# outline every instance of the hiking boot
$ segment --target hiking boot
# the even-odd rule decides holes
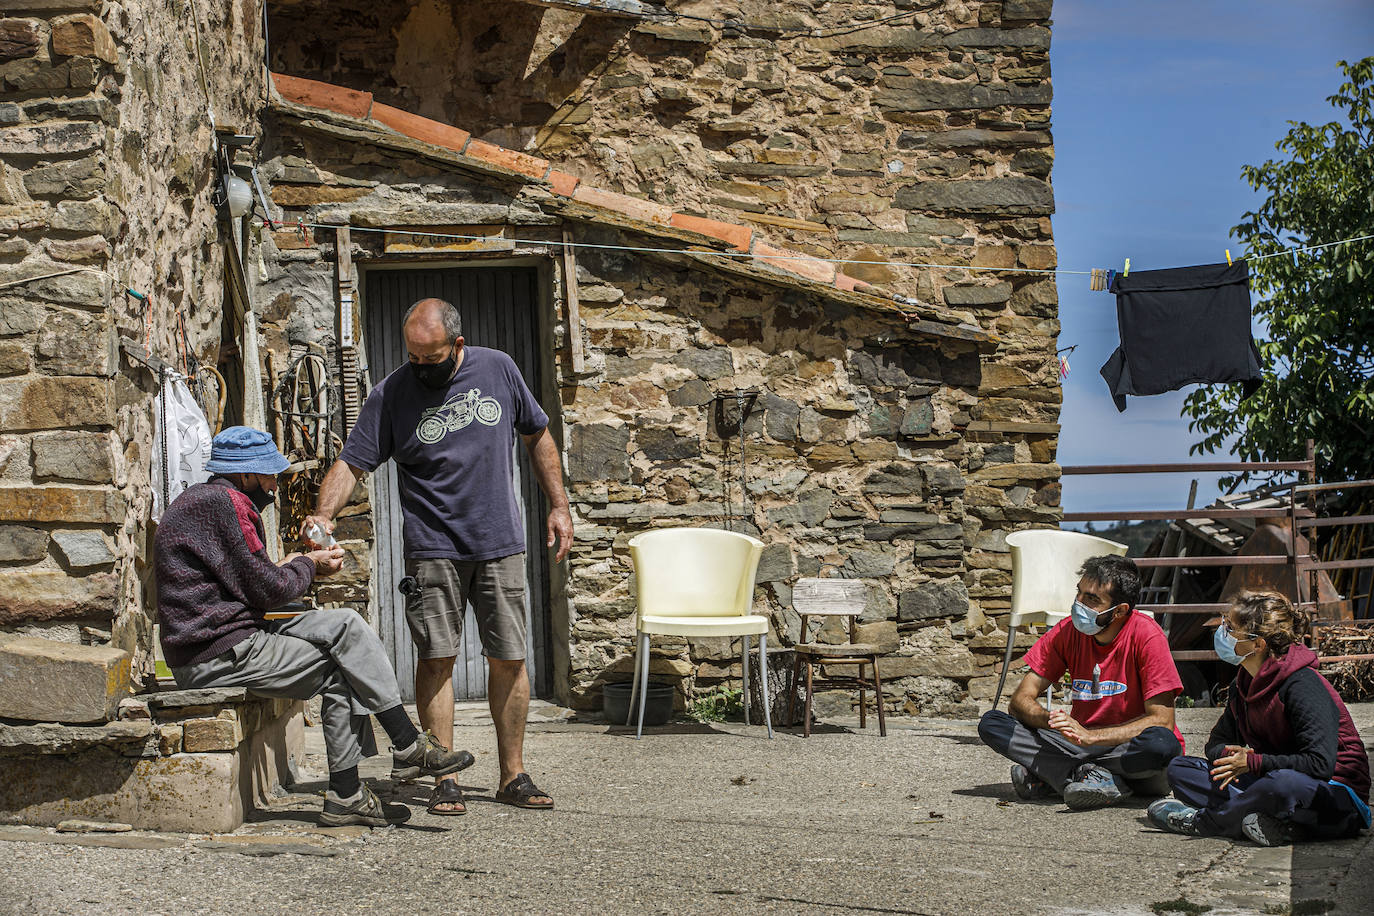
[[[331,792],[326,793],[324,807],[318,821],[320,826],[332,827],[352,825],[361,825],[371,827],[382,827],[405,822],[410,818],[410,810],[405,805],[385,805],[369,786],[363,785],[354,800],[340,800]]]
[[[403,752],[393,749],[393,768],[390,777],[395,780],[412,779],[422,776],[442,776],[457,772],[472,765],[475,759],[467,750],[453,751],[445,749],[429,731],[424,731],[411,748]]]
[[[1085,810],[1113,805],[1130,793],[1129,789],[1124,789],[1111,772],[1097,765],[1085,764],[1076,771],[1073,780],[1068,783],[1063,792],[1063,798],[1068,807],[1073,810]]]
[[[1193,836],[1202,836],[1197,827],[1198,809],[1176,799],[1164,798],[1152,802],[1147,809],[1147,817],[1150,822],[1164,831]]]
[[[1043,780],[1020,764],[1011,766],[1010,773],[1010,778],[1016,794],[1021,799],[1027,801],[1050,796],[1054,794],[1052,788]]]
[[[1271,847],[1289,845],[1293,843],[1293,833],[1291,825],[1286,821],[1265,813],[1251,813],[1242,820],[1241,830],[1245,837],[1260,846]]]

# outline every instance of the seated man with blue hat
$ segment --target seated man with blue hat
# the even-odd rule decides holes
[[[267,557],[260,511],[275,500],[277,476],[290,465],[267,433],[242,426],[227,428],[214,438],[207,482],[190,487],[173,501],[158,525],[153,547],[163,654],[180,688],[246,687],[259,696],[301,699],[322,696],[321,716],[330,773],[320,824],[382,826],[409,818],[405,806],[385,805],[357,776],[360,759],[377,753],[369,716],[375,716],[393,742],[393,778],[452,774],[474,763],[470,752],[445,750],[428,731],[420,734],[404,709],[395,675],[380,639],[361,617],[351,610],[309,610],[286,620],[266,620],[264,614],[303,596],[317,576],[327,576],[340,570],[344,551],[338,547],[291,554],[278,563]]]

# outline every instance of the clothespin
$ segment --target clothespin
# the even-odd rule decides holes
[[[1126,258],[1124,264],[1124,268],[1122,274],[1123,278],[1128,277],[1130,268],[1130,258]]]
[[[131,288],[126,288],[126,294],[132,296],[141,301],[146,301],[147,295]]]
[[[1228,266],[1232,266],[1233,263],[1231,254],[1228,247],[1225,251],[1226,259]]]
[[[1110,291],[1115,279],[1116,273],[1114,269],[1107,269],[1106,285],[1106,289]]]
[[[1060,379],[1067,378],[1070,370],[1070,367],[1067,356],[1063,356],[1059,358]]]
[[[1292,258],[1295,269],[1299,267],[1298,249],[1293,247],[1292,252]]]

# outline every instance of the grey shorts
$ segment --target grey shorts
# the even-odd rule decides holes
[[[420,589],[405,598],[406,619],[420,659],[451,658],[460,654],[461,637],[466,605],[471,603],[485,657],[506,660],[523,660],[526,654],[525,556],[524,552],[501,558],[474,562],[446,559],[406,559],[405,573],[414,578]]]

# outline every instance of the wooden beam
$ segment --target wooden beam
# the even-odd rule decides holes
[[[567,309],[568,339],[571,353],[572,371],[579,376],[584,370],[584,355],[580,317],[579,290],[576,269],[575,253],[571,230],[565,227],[562,232],[563,247],[564,286]]]
[[[336,227],[335,235],[337,280],[338,334],[340,358],[340,384],[343,408],[343,435],[345,439],[357,421],[361,406],[360,399],[357,344],[358,319],[356,304],[356,286],[353,279],[353,266],[351,258],[351,236],[349,226]]]

